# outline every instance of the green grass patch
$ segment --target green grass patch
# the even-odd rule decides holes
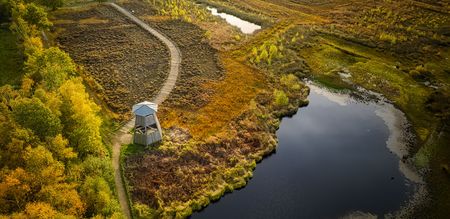
[[[311,53],[309,52],[305,53],[305,57],[307,57],[308,62],[315,71],[316,72],[322,74],[331,74],[334,70],[338,70],[343,68],[347,68],[356,63],[361,62],[366,60],[366,59],[348,54],[332,46],[323,44],[319,46],[317,50]]]
[[[414,129],[421,141],[426,140],[438,122],[425,108],[426,102],[433,90],[416,81],[408,74],[398,69],[395,65],[399,60],[389,55],[384,55],[371,48],[350,42],[346,43],[340,40],[327,37],[322,40],[320,44],[301,52],[301,54],[307,61],[312,70],[314,79],[324,85],[334,88],[341,89],[346,87],[337,73],[343,69],[347,69],[351,74],[349,80],[353,83],[370,90],[383,94],[405,113],[413,125]]]
[[[425,108],[426,102],[432,90],[416,82],[407,74],[394,68],[394,67],[378,61],[372,60],[364,63],[358,63],[352,66],[350,70],[353,74],[353,81],[367,89],[381,93],[394,102],[399,108],[405,112],[412,123],[419,138],[423,141],[427,139],[430,133],[430,131],[434,129],[437,121]]]
[[[122,156],[127,156],[137,154],[144,152],[144,151],[148,148],[142,145],[133,144],[129,144],[127,145],[123,145],[122,148]]]
[[[317,74],[319,75],[314,75],[312,78],[314,81],[328,88],[330,88],[336,91],[347,90],[353,90],[354,88],[351,84],[344,82],[339,76],[334,74],[332,75],[323,75]]]
[[[23,59],[24,61],[23,55],[17,45],[17,40],[15,35],[6,27],[0,27],[0,86],[7,84],[15,85],[19,85],[23,74],[22,68],[23,66]]]

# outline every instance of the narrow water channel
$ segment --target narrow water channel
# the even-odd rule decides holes
[[[306,107],[300,108],[298,113],[291,118],[284,118],[277,133],[279,144],[276,152],[257,165],[254,175],[246,187],[226,195],[200,212],[193,214],[192,218],[198,219],[205,218],[339,218],[358,212],[362,212],[379,217],[399,209],[412,195],[415,185],[412,181],[414,177],[402,170],[398,150],[403,129],[397,123],[405,118],[396,118],[404,114],[398,114],[390,104],[363,103],[352,98],[348,95],[333,93],[313,85],[309,98],[310,104]]]
[[[257,30],[261,29],[261,26],[258,25],[244,20],[238,17],[222,12],[217,12],[219,11],[215,8],[208,6],[206,9],[210,11],[212,15],[221,17],[221,18],[225,19],[226,22],[233,26],[238,27],[241,31],[242,33],[247,34],[251,34],[255,32]]]

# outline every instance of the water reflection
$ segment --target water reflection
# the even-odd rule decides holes
[[[226,20],[226,22],[232,25],[237,27],[245,34],[251,34],[255,32],[257,30],[261,29],[261,26],[255,24],[241,19],[235,16],[226,13],[220,12],[215,8],[211,7],[208,6],[207,8],[214,16],[218,16]]]
[[[381,112],[385,107],[381,104],[359,102],[347,95],[333,93],[314,86],[309,97],[310,105],[300,109],[298,114],[291,118],[284,118],[277,133],[279,144],[276,154],[265,159],[257,166],[254,176],[244,188],[227,195],[202,211],[194,214],[192,218],[337,218],[362,212],[370,216],[380,216],[399,209],[413,193],[415,184],[411,182],[399,168],[400,159],[396,152],[389,149],[387,145],[391,140],[394,127],[384,120],[391,122],[388,116],[401,117],[405,115],[390,114],[388,110]]]

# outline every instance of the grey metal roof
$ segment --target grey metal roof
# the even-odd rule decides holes
[[[154,114],[156,111],[153,110],[153,109],[146,105],[143,105],[135,111],[134,112],[135,115],[140,116],[146,116]]]
[[[154,103],[146,101],[139,103],[134,105],[132,108],[133,113],[138,116],[147,116],[156,113],[158,108],[158,105]]]
[[[146,106],[152,109],[153,109],[156,113],[158,109],[158,105],[156,103],[148,102],[150,101],[146,101],[136,104],[132,107],[132,111],[133,113],[140,108],[145,105]]]

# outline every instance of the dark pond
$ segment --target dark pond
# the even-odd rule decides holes
[[[405,177],[405,171],[400,171],[399,149],[388,148],[387,144],[395,144],[399,135],[393,120],[400,120],[392,110],[392,105],[367,104],[356,101],[346,95],[336,94],[314,87],[309,97],[310,105],[300,109],[294,117],[283,119],[278,133],[279,143],[276,153],[266,158],[258,164],[253,177],[245,188],[226,195],[200,212],[193,214],[192,218],[198,219],[203,218],[338,218],[359,212],[370,213],[371,216],[381,216],[399,209],[413,193],[415,184]]]

